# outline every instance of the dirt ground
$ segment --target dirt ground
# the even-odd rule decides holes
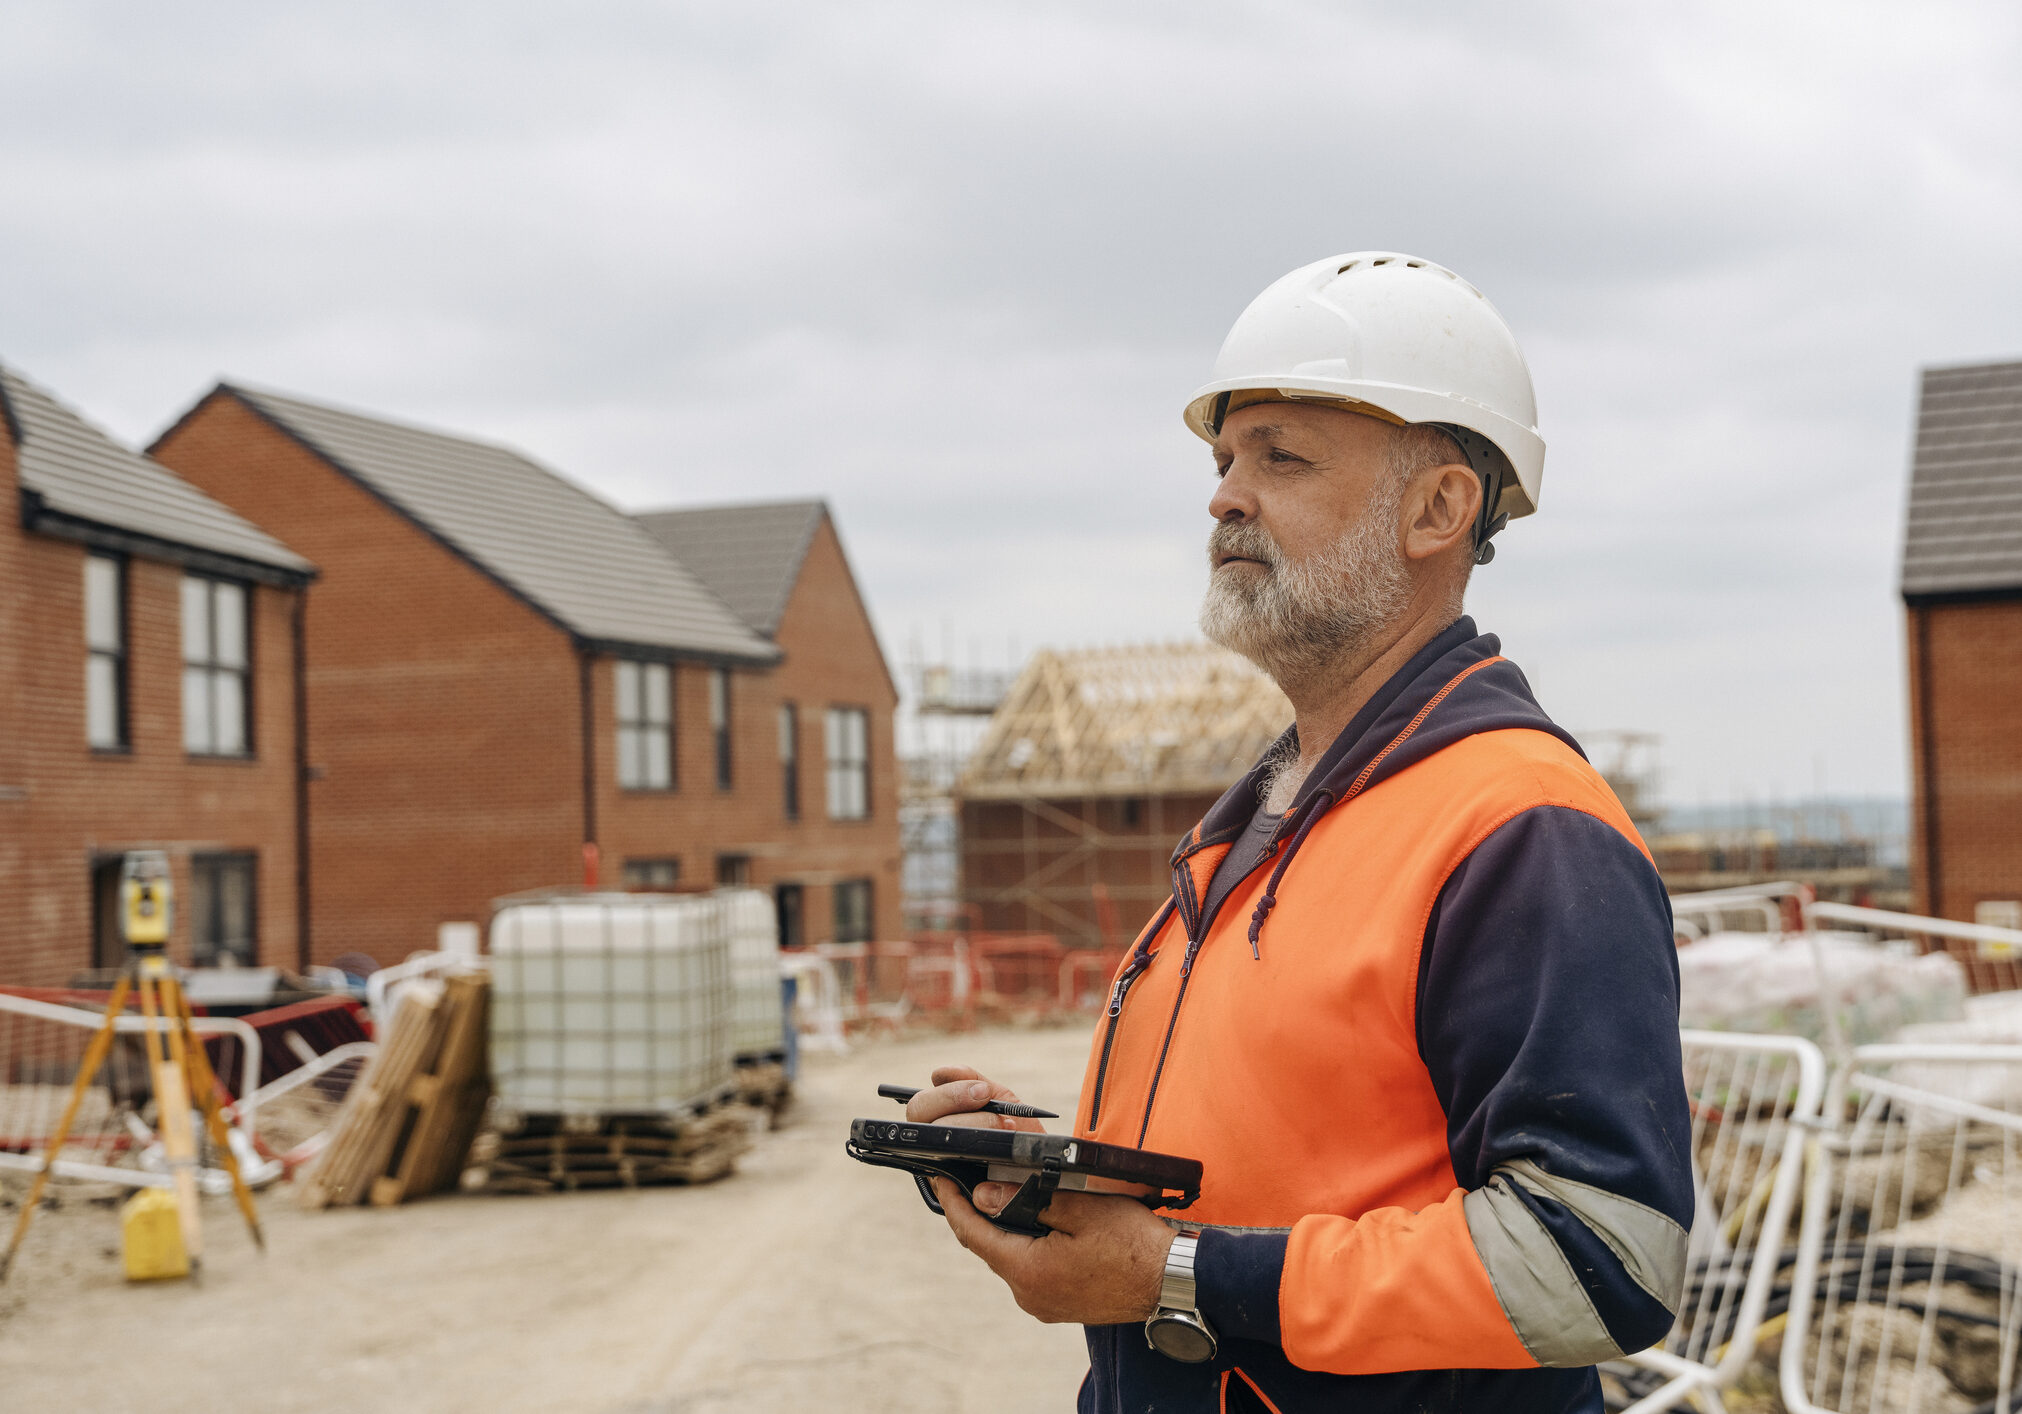
[[[905,1176],[856,1165],[841,1152],[849,1118],[897,1111],[873,1094],[878,1081],[919,1084],[940,1060],[969,1062],[1045,1107],[1070,1112],[1086,1054],[1087,1030],[1077,1028],[885,1041],[805,1063],[796,1104],[728,1179],[700,1187],[523,1197],[449,1197],[391,1210],[298,1211],[283,1186],[263,1196],[269,1251],[257,1256],[227,1199],[206,1200],[207,1259],[201,1282],[129,1287],[121,1278],[115,1211],[76,1203],[39,1216],[0,1300],[0,1386],[6,1407],[94,1411],[585,1411],[636,1414],[825,1410],[968,1411],[1069,1409],[1086,1362],[1079,1328],[1036,1324],[923,1206]]]

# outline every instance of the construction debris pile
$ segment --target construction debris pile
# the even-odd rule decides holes
[[[1611,1409],[1723,1408],[1733,1414],[1862,1414],[1916,1410],[1931,1414],[1994,1414],[2022,1403],[2022,931],[1819,902],[1786,884],[1675,899],[1689,1027],[1683,1034],[1699,1212],[1689,1237],[1685,1294],[1673,1332],[1659,1347],[1605,1367],[1604,1384]],[[1719,932],[1725,920],[1754,907],[1768,929],[1739,937]]]
[[[1755,1033],[1799,1035],[1821,1043],[1828,1038],[1827,1011],[1831,1010],[1849,1043],[1879,1041],[1914,1023],[1954,1021],[1963,1018],[1968,988],[1965,970],[1942,952],[1924,955],[1878,947],[1866,936],[1822,931],[1789,936],[1725,931],[1695,941],[1679,951],[1681,1024],[1689,1028]]]

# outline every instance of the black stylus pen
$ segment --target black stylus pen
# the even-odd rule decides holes
[[[1039,1119],[1058,1118],[1058,1114],[1021,1103],[990,1101],[979,1107],[982,1111],[1010,1117]],[[919,1093],[918,1089],[881,1083],[877,1088],[878,1095],[904,1104]]]

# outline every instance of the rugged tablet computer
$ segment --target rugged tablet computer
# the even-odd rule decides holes
[[[1197,1199],[1204,1168],[1199,1161],[1063,1135],[874,1119],[855,1119],[845,1151],[862,1163],[910,1171],[927,1206],[938,1215],[942,1210],[928,1179],[948,1177],[968,1195],[983,1181],[1019,1183],[1019,1192],[991,1221],[1005,1230],[1038,1237],[1048,1231],[1037,1219],[1056,1189],[1134,1197],[1150,1208],[1181,1210]]]

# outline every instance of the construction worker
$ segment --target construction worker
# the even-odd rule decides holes
[[[1177,846],[1171,893],[1119,969],[1095,1036],[1074,1126],[1078,1135],[1202,1160],[1202,1192],[1187,1210],[1160,1217],[1130,1198],[1056,1193],[1037,1240],[987,1223],[1012,1187],[937,1185],[952,1230],[1040,1320],[1083,1323],[1092,1362],[1078,1399],[1082,1411],[1326,1410],[1600,1414],[1598,1362],[1649,1347],[1668,1333],[1680,1295],[1693,1199],[1677,1016],[1677,969],[1666,893],[1628,816],[1574,740],[1540,709],[1524,676],[1461,611],[1464,589],[1505,523],[1537,509],[1543,457],[1528,369],[1515,339],[1488,300],[1453,272],[1412,256],[1368,251],[1313,263],[1270,285],[1240,317],[1184,417],[1212,448],[1216,471],[1203,632],[1262,666],[1291,699],[1296,724]],[[974,1111],[1010,1091],[960,1066],[942,1068],[907,1109],[913,1120],[1040,1127]]]

